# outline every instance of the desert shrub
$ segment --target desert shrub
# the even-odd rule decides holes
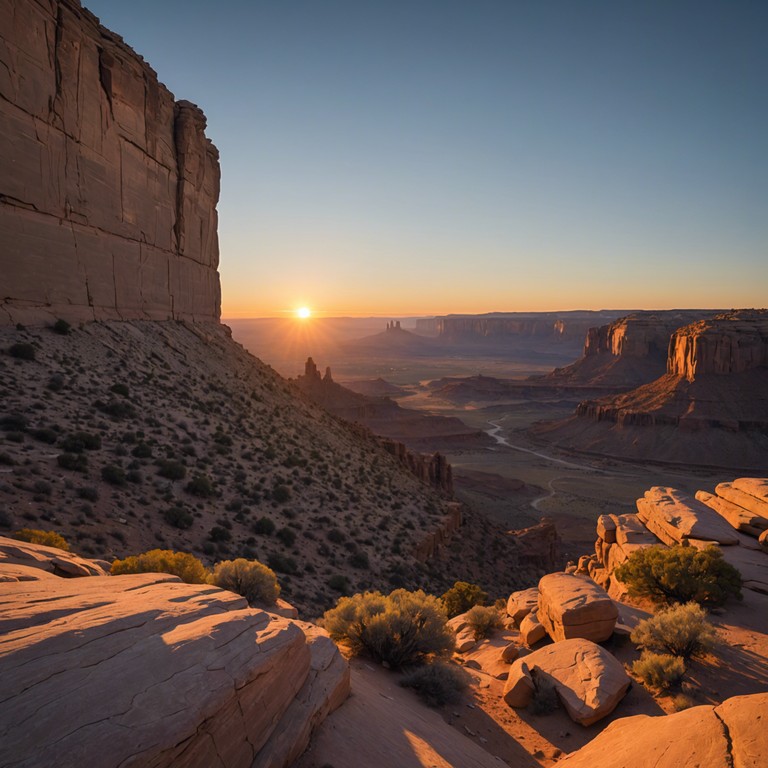
[[[276,527],[274,522],[270,519],[266,517],[262,517],[253,523],[252,528],[253,532],[260,535],[270,535],[274,532]]]
[[[226,541],[231,540],[232,536],[230,531],[226,528],[221,526],[215,526],[210,529],[209,536],[210,541],[215,542],[222,542]]]
[[[35,360],[35,349],[32,344],[24,342],[19,342],[9,346],[8,353],[15,358],[25,360]]]
[[[662,604],[683,603],[693,601],[702,604],[721,605],[731,596],[741,599],[741,576],[737,569],[725,561],[719,547],[712,546],[700,551],[693,547],[671,546],[656,546],[635,550],[627,561],[614,571],[615,577],[626,585],[630,596],[645,597]]]
[[[66,452],[73,453],[81,453],[87,450],[96,450],[100,449],[102,445],[101,436],[97,434],[93,434],[81,431],[78,431],[62,438],[59,444],[62,449]]]
[[[298,565],[295,559],[289,556],[286,556],[280,553],[271,553],[268,558],[268,563],[269,567],[280,573],[291,574],[296,574],[299,570]]]
[[[57,462],[59,466],[65,469],[74,471],[83,472],[83,473],[87,471],[87,458],[85,454],[68,453],[66,452],[57,456]]]
[[[53,392],[57,392],[63,389],[65,381],[63,375],[59,373],[56,373],[51,375],[47,384],[47,388]]]
[[[276,502],[281,503],[285,503],[290,499],[291,495],[290,490],[287,486],[281,484],[277,484],[272,490],[272,497]]]
[[[158,475],[167,479],[174,480],[183,479],[186,474],[186,467],[178,461],[172,460],[164,460],[162,459],[157,462],[158,468]],[[137,450],[143,445],[149,448],[146,444],[140,443],[134,451],[135,456]],[[141,452],[144,453],[143,449]],[[151,456],[151,448],[150,453]]]
[[[167,523],[176,528],[184,530],[189,528],[193,525],[194,519],[192,515],[182,507],[175,506],[163,512],[163,517]]]
[[[110,464],[102,467],[101,476],[103,480],[113,485],[120,486],[125,485],[127,480],[125,470],[116,465]]]
[[[283,527],[277,531],[276,536],[286,547],[290,547],[294,544],[296,537],[296,533],[291,528]]]
[[[52,445],[58,440],[58,434],[54,429],[48,428],[40,428],[32,431],[32,436],[37,440],[47,444]]]
[[[71,330],[71,325],[66,321],[62,319],[58,319],[52,327],[53,331],[61,335],[68,335]]]
[[[669,654],[661,654],[646,650],[641,654],[641,658],[633,663],[632,668],[633,673],[640,678],[647,687],[659,690],[666,690],[678,684],[686,670],[684,660],[680,657]]]
[[[137,444],[131,451],[131,455],[138,459],[145,458],[152,458],[152,450],[151,446],[146,443],[142,441]]]
[[[631,640],[637,645],[649,650],[660,650],[687,659],[693,656],[705,654],[717,644],[717,632],[706,619],[706,612],[695,602],[685,604],[669,607],[638,623],[630,635]]]
[[[98,490],[93,487],[83,487],[78,489],[77,494],[81,498],[90,501],[94,501],[98,500]]]
[[[155,549],[135,556],[131,556],[121,560],[117,558],[112,564],[110,572],[114,575],[138,573],[169,573],[177,576],[187,583],[208,583],[209,573],[200,560],[188,553],[169,550]]]
[[[12,534],[12,538],[30,543],[53,547],[66,551],[70,549],[69,545],[64,538],[59,533],[52,531],[46,531],[35,529],[29,529],[25,528],[17,531]]]
[[[51,484],[47,481],[40,479],[35,481],[33,485],[33,489],[34,493],[39,494],[45,496],[50,496],[53,489]]]
[[[399,682],[401,686],[413,688],[419,697],[430,707],[438,707],[459,701],[463,692],[467,687],[466,676],[457,667],[444,663],[434,662],[424,665],[418,666],[403,676]]]
[[[207,475],[201,474],[197,474],[192,480],[187,483],[186,490],[191,494],[203,498],[214,496],[215,492],[214,486],[211,480]]]
[[[136,410],[132,404],[125,401],[112,400],[105,404],[99,401],[94,404],[98,409],[115,419],[136,418],[137,414]]]
[[[672,698],[672,706],[676,712],[682,711],[696,705],[695,704],[696,702],[686,694],[680,693]]]
[[[534,691],[527,707],[528,711],[534,715],[540,715],[549,714],[559,708],[560,700],[554,682],[548,677],[541,673],[535,668],[531,670],[531,675],[534,685]]]
[[[326,535],[327,539],[333,543],[343,543],[346,539],[346,535],[342,531],[337,528],[333,528],[328,531]]]
[[[440,599],[420,591],[410,592],[404,589],[398,589],[386,596],[377,591],[340,598],[336,606],[324,614],[324,626],[334,640],[347,642],[353,653],[367,652],[375,659],[396,668],[422,661],[428,656],[449,654],[455,648],[455,635],[446,624],[448,618]]]
[[[350,588],[350,583],[348,578],[341,574],[334,574],[328,578],[327,583],[328,587],[333,590],[340,593],[348,592]]]
[[[354,568],[361,569],[370,569],[370,563],[367,553],[360,551],[361,552],[356,552],[350,555],[348,559],[349,564]]]
[[[124,383],[120,382],[113,385],[110,389],[112,393],[120,395],[122,397],[129,397],[130,392],[128,386]]]
[[[496,608],[491,606],[487,607],[479,605],[475,605],[467,611],[465,617],[469,625],[472,629],[476,640],[479,640],[487,636],[491,630],[501,626],[501,618]]]
[[[484,605],[488,597],[487,593],[482,590],[478,585],[460,581],[456,581],[453,586],[443,594],[441,598],[445,606],[446,611],[449,617],[452,618],[467,611],[472,607],[476,605]]]
[[[13,458],[8,453],[4,452],[0,452],[0,465],[10,466],[14,466],[15,462]]]
[[[249,604],[259,603],[271,605],[276,602],[280,592],[280,588],[274,571],[256,560],[247,560],[243,558],[238,558],[234,560],[228,560],[217,563],[213,570],[211,582],[220,588],[232,591],[245,597]]]
[[[28,419],[24,414],[18,413],[11,413],[3,416],[0,420],[0,427],[5,431],[26,431],[28,424]]]

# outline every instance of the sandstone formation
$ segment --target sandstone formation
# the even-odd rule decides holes
[[[205,135],[206,117],[193,103],[175,100],[150,68],[120,37],[100,26],[97,19],[76,0],[31,1],[1,0],[0,9],[0,180],[0,262],[1,266],[0,323],[42,324],[61,317],[72,322],[99,319],[145,318],[219,321],[220,305],[216,203],[219,196],[218,152]]]
[[[207,585],[188,585],[165,573],[134,575],[0,583],[2,654],[0,658],[0,761],[3,765],[118,766],[287,766],[305,749],[313,726],[345,698],[349,689],[349,669],[324,631],[252,608],[238,595]]]
[[[537,680],[543,678],[553,684],[558,696],[572,719],[585,726],[591,725],[612,712],[626,693],[631,682],[620,662],[607,651],[589,640],[579,638],[553,643],[517,660],[512,664],[504,690],[504,698],[508,705],[517,708],[527,706],[536,688]]]
[[[636,500],[638,518],[650,531],[666,544],[681,544],[688,540],[696,540],[714,542],[724,545],[733,545],[739,542],[732,526],[711,509],[699,501],[676,489],[669,487],[655,486],[646,491],[643,498]]]
[[[57,548],[29,543],[11,538],[0,536],[0,571],[8,581],[11,574],[19,581],[39,580],[48,574],[64,577],[103,576],[109,573],[109,563],[86,559],[75,554]]]
[[[539,583],[538,618],[551,638],[557,642],[575,638],[582,638],[596,642],[607,640],[613,632],[618,615],[618,609],[605,590],[593,581],[583,576],[564,573],[554,573],[544,576]]]
[[[527,528],[508,531],[508,535],[514,538],[520,549],[519,564],[527,568],[535,569],[541,572],[547,572],[562,567],[561,550],[561,540],[554,521],[549,518],[542,518],[537,524]]]
[[[537,587],[517,591],[511,594],[507,602],[507,614],[519,625],[523,618],[538,607],[539,592]]]
[[[700,766],[708,768],[763,768],[768,752],[768,729],[765,722],[768,693],[731,697],[718,706],[704,705],[669,715],[654,717],[639,715],[618,719],[610,724],[588,744],[567,756],[560,764],[569,768],[676,768],[682,766]]]
[[[538,607],[528,612],[522,619],[519,625],[521,641],[527,646],[531,646],[544,639],[547,633],[543,624],[539,621],[538,614]]]
[[[673,488],[652,487],[637,501],[638,515],[609,516],[616,526],[614,544],[606,540],[606,524],[598,519],[595,558],[589,565],[590,576],[618,599],[624,594],[624,586],[612,577],[614,569],[625,562],[635,549],[662,544],[704,547],[719,546],[725,560],[740,571],[745,588],[768,594],[768,553],[758,537],[767,537],[764,518],[748,510],[763,502],[762,496],[754,496],[744,488],[760,495],[766,486],[765,478],[740,478],[730,483],[720,483],[715,494],[705,491],[697,491],[695,499]],[[740,499],[745,506],[741,507],[721,496],[721,492]],[[730,494],[738,489],[745,497]]]

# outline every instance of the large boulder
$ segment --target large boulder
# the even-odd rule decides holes
[[[605,590],[589,578],[584,576],[561,573],[554,573],[543,576],[539,583],[539,598],[538,619],[553,640],[558,641],[574,638],[583,638],[597,642],[607,640],[612,634],[618,615],[618,609]]]
[[[250,607],[242,597],[209,585],[189,585],[168,574],[137,574],[121,576],[97,576],[73,580],[60,578],[0,583],[0,634],[3,638],[3,653],[0,657],[0,765],[19,765],[161,767],[287,765],[306,747],[311,729],[349,690],[348,667],[324,631]]]
[[[678,768],[682,766],[700,766],[704,768],[764,768],[768,754],[768,731],[765,720],[768,709],[768,692],[731,698],[719,706],[703,705],[670,715],[653,717],[641,715],[615,720],[585,746],[567,756],[559,765],[569,768]]]
[[[536,681],[545,680],[553,684],[559,698],[573,720],[586,726],[596,722],[612,712],[628,690],[631,681],[620,662],[603,648],[586,639],[571,639],[546,646],[514,662],[511,666],[503,695],[505,702],[510,706],[517,708],[527,706],[535,690]]]
[[[655,486],[644,492],[643,498],[637,500],[638,516],[648,529],[665,543],[671,545],[684,543],[686,539],[694,539],[710,541],[725,545],[735,545],[739,541],[732,528],[719,514],[691,496],[671,487]]]

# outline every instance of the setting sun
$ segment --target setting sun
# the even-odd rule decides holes
[[[306,307],[301,307],[296,310],[296,316],[301,319],[307,319],[311,316],[311,312],[310,308]]]

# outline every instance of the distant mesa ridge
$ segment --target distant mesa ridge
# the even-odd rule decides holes
[[[57,0],[47,3],[0,0],[5,21],[0,27],[0,198],[0,323],[42,324],[56,318],[79,321],[98,319],[174,319],[218,321],[220,314],[219,256],[216,211],[220,179],[218,152],[205,135],[206,120],[201,110],[187,101],[177,101],[146,62],[75,0]]]

